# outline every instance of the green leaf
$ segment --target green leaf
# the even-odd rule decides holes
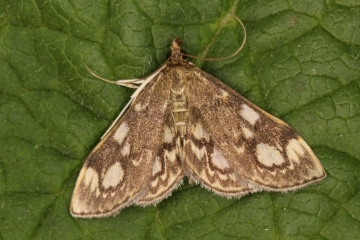
[[[0,238],[6,239],[207,239],[360,239],[360,233],[360,56],[360,3],[355,0],[318,1],[309,0],[231,1],[153,1],[138,0],[110,1],[81,0],[74,1],[0,1],[0,182]],[[304,138],[316,153],[326,170],[328,177],[320,183],[287,194],[263,192],[236,199],[221,198],[187,181],[167,199],[153,207],[128,207],[115,217],[88,220],[72,218],[69,212],[71,194],[79,171],[87,155],[128,100],[133,91],[94,79],[81,64],[85,63],[98,74],[109,79],[142,77],[156,70],[164,61],[172,38],[181,36],[184,40],[183,48],[190,54],[211,57],[227,56],[236,50],[243,38],[242,29],[232,16],[233,12],[243,21],[247,29],[247,45],[238,55],[225,61],[211,62],[195,61],[198,66],[218,78],[261,107],[292,125]]]

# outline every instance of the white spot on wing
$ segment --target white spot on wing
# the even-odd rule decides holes
[[[134,109],[139,112],[140,111],[142,110],[142,107],[140,103],[139,103],[135,105]]]
[[[116,131],[113,137],[119,144],[121,144],[125,138],[127,134],[129,129],[128,130],[128,126],[125,122],[123,123],[122,123]]]
[[[200,150],[191,140],[191,149],[195,154],[198,159],[201,160],[206,153],[206,148],[203,146]]]
[[[260,117],[258,113],[256,112],[251,108],[247,105],[246,104],[242,104],[242,110],[240,111],[240,115],[247,121],[252,125],[254,125],[259,118]]]
[[[159,178],[157,178],[151,182],[151,187],[153,187],[153,188],[157,186],[158,184]]]
[[[246,127],[242,127],[242,130],[246,138],[248,139],[253,137],[253,132],[251,130]]]
[[[172,143],[174,137],[169,127],[167,126],[165,126],[164,129],[164,142],[168,143]]]
[[[121,154],[125,157],[129,155],[130,151],[130,145],[128,141],[126,141],[126,142],[121,150]]]
[[[154,176],[159,172],[161,171],[162,167],[160,160],[160,158],[158,157],[156,157],[153,167],[152,171],[152,175]]]
[[[284,158],[283,157],[279,151],[276,148],[265,143],[261,143],[257,145],[257,150],[256,152],[258,161],[265,165],[265,166],[270,167],[273,165],[280,165],[285,162]]]
[[[227,160],[222,154],[216,146],[214,149],[214,153],[211,154],[211,160],[214,165],[218,168],[223,170],[228,169],[230,168]]]
[[[218,171],[218,175],[221,180],[225,181],[229,179],[229,176],[225,174],[226,175],[222,174],[221,175]],[[220,183],[219,185],[218,183],[219,187],[221,187]]]
[[[221,92],[222,93],[222,97],[227,98],[229,95],[230,94],[226,91],[222,89]]]
[[[199,140],[204,139],[208,142],[209,140],[209,135],[203,127],[203,125],[199,122],[197,122],[193,128],[192,131],[193,136],[197,139]],[[200,148],[197,146],[191,141],[191,149],[195,154],[198,159],[201,160],[206,153],[206,148],[203,146]]]
[[[304,149],[299,142],[295,139],[291,139],[288,143],[287,148],[286,146],[286,151],[287,155],[291,161],[295,162],[298,164],[300,164],[300,161],[299,156],[303,155],[305,153]]]
[[[98,178],[99,180],[98,174],[95,170],[89,167],[85,169],[86,173],[85,172],[84,182],[85,186],[89,186],[90,184],[90,188],[91,192],[93,192],[97,189],[98,183]]]
[[[105,175],[102,183],[103,187],[107,188],[112,187],[116,187],[121,181],[124,175],[121,165],[119,162],[116,162],[116,163],[109,167]]]
[[[205,130],[200,122],[197,122],[194,128],[193,129],[193,134],[196,139],[201,140],[199,139],[203,138],[207,141],[209,141],[209,136],[207,132]]]
[[[175,151],[176,150],[172,151],[165,150],[164,156],[165,160],[169,160],[170,162],[174,162],[176,159],[176,155]]]
[[[71,208],[72,213],[76,213],[87,212],[90,210],[88,206],[89,205],[84,204],[83,200],[78,196],[73,196],[71,203]]]

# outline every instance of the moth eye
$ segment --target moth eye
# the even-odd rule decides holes
[[[166,59],[169,59],[171,56],[171,51],[169,51],[166,55]],[[181,50],[181,53],[187,54],[188,53],[184,50]],[[182,56],[183,60],[186,60],[187,58],[187,56]]]

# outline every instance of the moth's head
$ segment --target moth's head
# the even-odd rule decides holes
[[[185,52],[187,51],[182,50],[180,46],[182,42],[181,38],[176,38],[172,41],[171,48],[170,46],[171,51],[167,53],[166,57],[167,61],[171,63],[172,64],[177,64],[187,59],[187,56],[183,55],[188,53]]]

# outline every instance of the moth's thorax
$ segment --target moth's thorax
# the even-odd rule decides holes
[[[166,79],[170,79],[171,81],[170,93],[171,109],[175,125],[175,129],[179,134],[182,139],[186,133],[186,122],[188,111],[188,105],[186,92],[186,87],[188,84],[189,79],[188,72],[188,68],[190,65],[185,61],[180,64],[174,65],[170,64],[167,68],[167,73],[168,75]]]

